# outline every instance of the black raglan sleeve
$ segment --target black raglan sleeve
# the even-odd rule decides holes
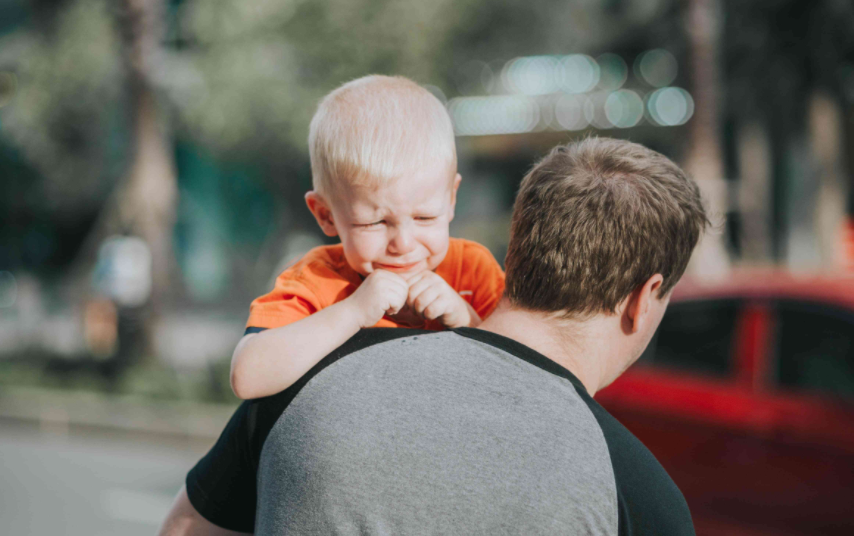
[[[617,488],[619,515],[619,536],[696,536],[690,511],[682,493],[652,453],[629,431],[586,393],[579,391],[599,424],[608,445]]]
[[[216,525],[231,530],[250,533],[254,531],[257,496],[256,491],[257,455],[254,451],[257,443],[253,437],[257,431],[256,424],[258,407],[256,401],[244,401],[237,409],[214,446],[189,472],[186,479],[187,494],[192,505],[204,518]]]

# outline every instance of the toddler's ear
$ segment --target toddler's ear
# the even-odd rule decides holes
[[[337,236],[338,234],[334,221],[331,209],[329,205],[323,197],[318,193],[312,190],[306,193],[305,198],[307,206],[314,216],[318,224],[326,236]]]
[[[453,220],[455,213],[455,206],[457,193],[461,180],[461,176],[458,172],[454,179],[452,186],[451,195],[450,210],[449,221]]]

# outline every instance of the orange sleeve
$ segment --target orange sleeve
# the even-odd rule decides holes
[[[323,307],[314,292],[299,279],[297,270],[292,268],[285,271],[277,277],[273,290],[266,294],[255,299],[250,306],[250,312],[246,327],[270,328],[280,327],[297,321],[307,317]]]
[[[463,248],[462,271],[460,279],[460,291],[465,293],[464,287],[471,290],[471,298],[469,302],[482,319],[488,317],[494,310],[503,294],[505,285],[505,275],[498,262],[487,248],[475,242],[466,241]]]

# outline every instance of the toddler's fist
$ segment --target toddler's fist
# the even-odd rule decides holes
[[[347,299],[355,309],[360,327],[364,328],[374,326],[385,314],[394,315],[405,305],[409,288],[406,280],[394,273],[384,270],[377,270],[369,274],[353,294]]]
[[[480,323],[480,318],[471,306],[439,275],[431,271],[425,271],[408,278],[409,289],[407,303],[416,313],[429,320],[437,319],[445,326],[449,328],[462,327],[474,327]]]

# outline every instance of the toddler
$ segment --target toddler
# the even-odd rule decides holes
[[[457,190],[460,185],[452,124],[443,104],[428,91],[403,77],[367,76],[341,86],[322,99],[310,125],[309,141],[313,186],[304,199],[325,235],[340,237],[340,244],[315,248],[276,278],[274,290],[252,302],[246,332],[234,351],[231,372],[232,389],[239,398],[248,399],[271,395],[286,389],[328,354],[364,327],[406,327],[436,330],[478,325],[495,307],[504,290],[504,273],[488,249],[474,242],[449,237],[449,223],[453,218]]]

